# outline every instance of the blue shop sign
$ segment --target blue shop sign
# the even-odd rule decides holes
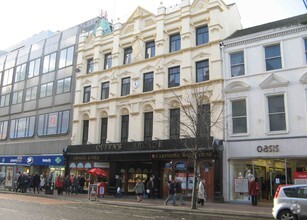
[[[38,166],[64,166],[64,157],[61,155],[42,155],[40,156],[0,156],[0,163],[7,164],[25,165],[29,166],[33,165]]]

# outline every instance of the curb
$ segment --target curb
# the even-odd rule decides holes
[[[160,199],[154,200],[154,203],[148,200],[144,200],[144,202],[139,203],[130,197],[121,198],[117,199],[110,196],[106,196],[102,198],[98,198],[97,200],[90,200],[86,194],[73,195],[67,196],[58,196],[54,194],[44,194],[46,193],[35,194],[27,192],[28,193],[17,193],[17,195],[32,196],[42,197],[51,199],[64,200],[82,203],[97,205],[103,204],[113,206],[118,206],[134,208],[151,209],[159,209],[164,211],[182,213],[198,213],[220,215],[225,216],[244,217],[249,218],[268,219],[272,219],[272,214],[265,212],[265,213],[260,210],[258,212],[254,211],[246,211],[242,209],[248,209],[248,207],[244,204],[241,210],[231,210],[231,207],[223,207],[217,205],[214,208],[215,203],[208,202],[206,207],[199,207],[196,209],[191,209],[190,205],[188,204],[184,206],[179,205],[177,206],[173,206],[171,205],[167,206],[163,206],[164,200]],[[16,194],[15,192],[6,190],[0,189],[0,193],[11,194]],[[224,206],[226,206],[229,204],[237,204],[235,203],[224,203]]]

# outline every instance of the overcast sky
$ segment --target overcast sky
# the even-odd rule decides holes
[[[129,16],[133,13],[137,6],[141,6],[156,15],[157,9],[162,1],[165,7],[169,7],[178,4],[180,4],[181,0],[90,0],[85,1],[73,0],[52,0],[47,1],[37,0],[5,0],[1,2],[0,23],[0,50],[5,49],[44,30],[50,30],[54,32],[58,30],[62,31],[83,22],[93,18],[99,15],[101,10],[107,11],[109,19],[117,20],[118,17],[122,23],[126,21]],[[297,15],[307,13],[303,0],[223,0],[228,4],[236,2],[241,16],[241,21],[244,28]]]

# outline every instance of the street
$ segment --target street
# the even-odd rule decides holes
[[[13,194],[0,194],[0,204],[1,220],[9,220],[14,219],[19,220],[33,220],[37,219],[52,220],[81,220],[85,219],[87,220],[104,219],[108,220],[133,219],[191,219],[196,220],[200,219],[217,220],[221,220],[226,219],[230,220],[239,219],[246,219],[246,217],[242,217],[217,214],[206,214],[195,211],[183,211],[165,208],[160,208],[158,207],[155,209],[143,207],[135,207],[119,206],[111,204],[103,204],[86,200],[83,202],[79,201],[63,200],[61,197],[57,198],[47,198],[33,195]]]

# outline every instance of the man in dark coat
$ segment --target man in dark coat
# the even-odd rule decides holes
[[[40,177],[38,173],[36,172],[33,177],[33,181],[32,179],[34,194],[37,189],[37,193],[39,193],[40,183]]]
[[[168,201],[172,200],[173,207],[174,206],[176,206],[175,191],[175,185],[174,180],[171,180],[168,185],[168,198],[165,200],[164,205],[166,206],[168,202]]]

